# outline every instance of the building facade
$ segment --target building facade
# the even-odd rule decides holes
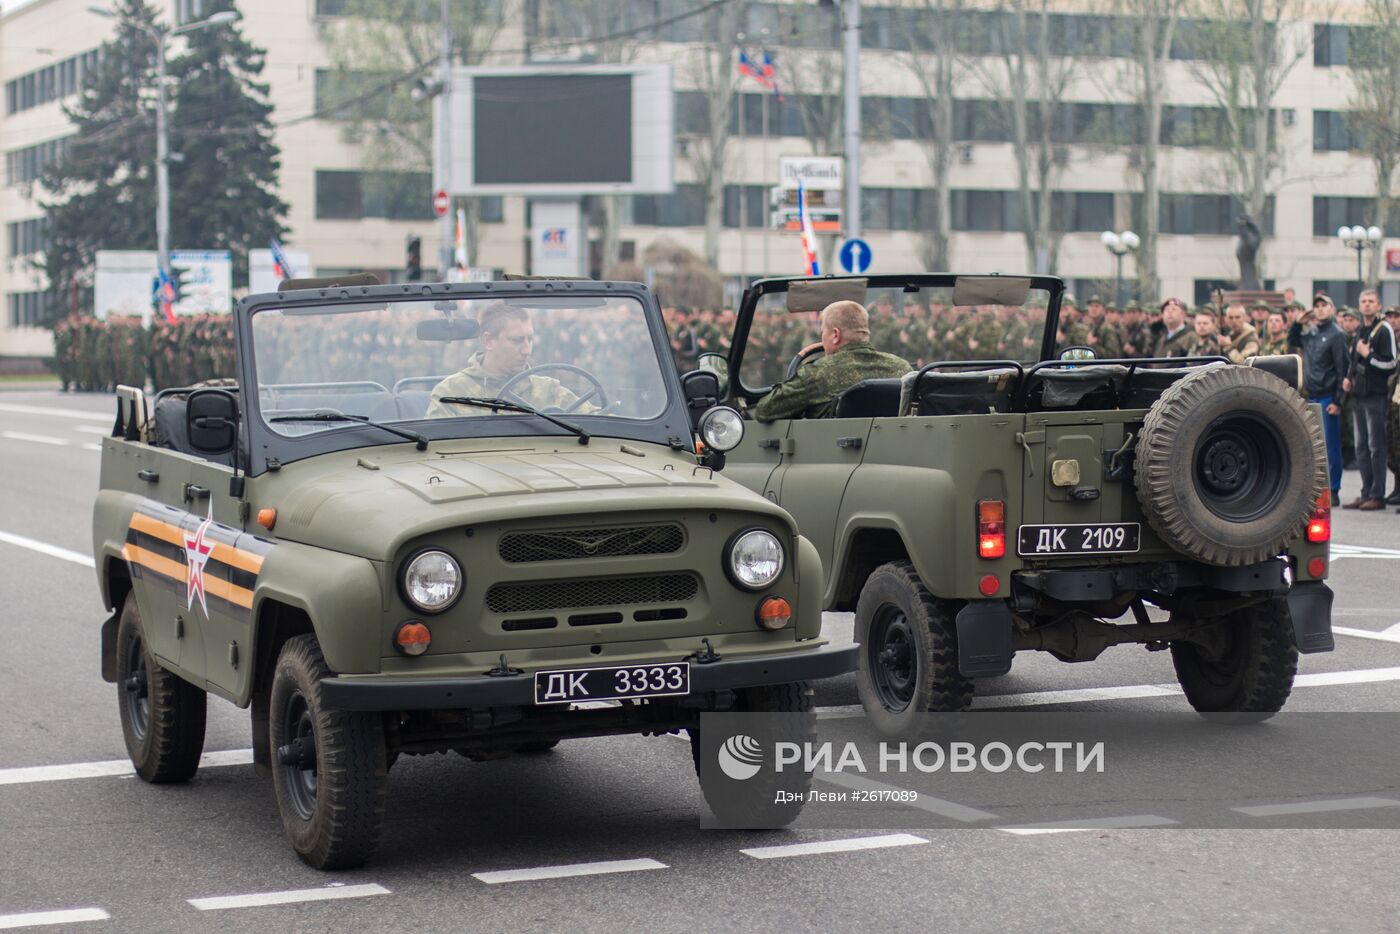
[[[317,273],[369,268],[391,278],[403,273],[406,237],[421,236],[423,261],[431,267],[438,248],[428,169],[374,170],[336,117],[323,31],[344,9],[336,0],[239,0],[243,31],[264,50],[282,161],[280,194],[290,206],[288,246],[310,253]],[[1349,0],[1311,18],[1278,25],[1294,63],[1273,102],[1280,159],[1263,219],[1265,279],[1303,295],[1321,287],[1346,297],[1358,291],[1356,255],[1337,242],[1338,226],[1374,223],[1375,172],[1346,117],[1356,74],[1348,62],[1364,37],[1361,0]],[[0,80],[6,91],[0,114],[0,216],[5,228],[4,262],[0,264],[0,358],[51,354],[47,323],[55,313],[36,263],[45,245],[37,179],[49,161],[60,157],[71,128],[63,112],[115,25],[90,10],[88,0],[28,0],[0,15]],[[783,100],[748,79],[738,80],[727,140],[716,262],[734,292],[743,278],[802,271],[797,235],[769,228],[769,199],[783,157],[839,152],[840,127],[817,125],[840,89],[836,9],[795,2],[747,3],[740,25],[749,49],[770,48]],[[1099,241],[1102,230],[1137,229],[1143,214],[1140,156],[1129,142],[1137,114],[1129,87],[1129,48],[1109,17],[1080,13],[1069,3],[1053,18],[1056,50],[1069,65],[1053,156],[1055,271],[1083,292],[1112,289],[1117,261]],[[861,82],[863,95],[862,224],[876,273],[925,268],[933,134],[908,26],[916,7],[889,0],[863,7]],[[1236,279],[1235,219],[1241,207],[1232,195],[1220,123],[1222,116],[1192,57],[1189,22],[1165,72],[1167,100],[1161,131],[1158,265],[1161,292],[1201,302],[1212,287]],[[997,58],[994,45],[973,35],[959,63],[954,96],[950,268],[969,271],[1029,272],[1015,152],[987,88]],[[675,0],[617,0],[631,11],[618,22],[665,23],[629,36],[628,57],[674,64],[676,144],[674,193],[623,198],[618,235],[622,260],[638,257],[660,236],[704,253],[707,195],[699,182],[696,138],[704,121],[706,71],[698,62],[715,48],[709,18],[675,18],[698,5]],[[520,64],[540,36],[557,59],[590,30],[551,13],[549,0],[503,0],[491,64]],[[483,199],[475,264],[514,272],[529,268],[529,203],[522,197]],[[202,16],[201,0],[168,0],[166,22],[189,22]],[[1381,267],[1389,302],[1400,300],[1400,276]],[[1125,298],[1137,276],[1132,255],[1123,264]],[[997,28],[983,21],[976,35],[993,36]]]

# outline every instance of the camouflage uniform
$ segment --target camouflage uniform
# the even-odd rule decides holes
[[[1225,354],[1233,363],[1244,363],[1248,357],[1260,355],[1262,345],[1256,330],[1252,325],[1246,324],[1240,333],[1231,337],[1231,347]]]
[[[1259,353],[1262,355],[1280,355],[1290,353],[1288,346],[1287,335],[1287,331],[1283,331],[1277,339],[1271,339],[1264,335],[1260,341],[1260,349]]]
[[[1101,359],[1117,359],[1123,357],[1123,335],[1120,327],[1105,320],[1093,330],[1096,352]]]
[[[1186,324],[1172,336],[1168,337],[1164,331],[1159,337],[1152,352],[1152,357],[1188,357],[1196,354],[1199,338],[1190,324]]]
[[[483,354],[475,354],[466,367],[457,373],[442,380],[433,390],[425,418],[457,417],[490,413],[489,409],[457,404],[446,404],[438,401],[445,396],[466,396],[482,398],[498,398],[502,387],[515,375],[499,376],[487,373],[482,364]],[[512,396],[539,410],[550,406],[566,409],[577,401],[577,396],[554,378],[533,374],[526,380],[519,381],[511,389]],[[596,411],[596,407],[589,402],[580,407],[581,412]]]
[[[1003,333],[1002,325],[991,312],[978,310],[968,324],[968,337],[966,343],[969,359],[993,359],[1000,355],[1000,344]],[[976,347],[971,346],[975,341]]]
[[[770,422],[785,418],[800,417],[818,418],[829,416],[835,395],[864,379],[902,377],[913,368],[902,358],[876,350],[866,341],[848,343],[834,353],[806,365],[791,379],[776,385],[771,392],[760,401],[754,410],[755,417],[761,422]]]

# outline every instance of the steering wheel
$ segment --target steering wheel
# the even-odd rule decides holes
[[[610,404],[602,383],[592,374],[583,368],[569,364],[559,363],[548,363],[528,368],[507,380],[499,391],[500,397],[520,404],[529,405],[527,401],[511,392],[513,386],[535,375],[552,370],[559,370],[577,375],[591,384],[591,388],[567,407],[561,410],[564,415],[576,412],[583,404],[596,396],[599,409],[604,409]]]
[[[812,347],[805,348],[791,359],[786,370],[785,379],[789,380],[795,377],[802,366],[808,362],[819,358],[825,354],[824,347],[819,344]]]

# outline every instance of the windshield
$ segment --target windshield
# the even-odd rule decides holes
[[[520,297],[503,299],[419,300],[378,304],[338,304],[257,311],[252,318],[252,341],[261,416],[271,430],[286,437],[340,430],[361,420],[472,425],[471,434],[481,434],[480,420],[499,415],[520,415],[520,406],[574,418],[645,420],[660,416],[668,403],[664,382],[642,304],[631,297]],[[504,410],[447,399],[504,399],[514,405]]]
[[[925,287],[914,293],[898,288],[868,288],[865,303],[870,319],[870,343],[877,349],[902,357],[916,368],[935,361],[1001,359],[1032,363],[1040,358],[1049,293],[1031,288],[1024,305],[954,305],[952,286],[945,288]],[[740,374],[743,385],[760,390],[782,380],[793,357],[806,346],[821,340],[817,312],[788,313],[785,291],[761,295],[746,341]]]

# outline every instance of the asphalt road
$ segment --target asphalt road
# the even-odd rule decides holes
[[[110,423],[110,399],[44,392],[0,391],[0,701],[10,712],[0,726],[0,928],[60,921],[64,930],[613,930],[1162,931],[1264,930],[1283,932],[1400,930],[1396,830],[1335,829],[1367,825],[1319,815],[1312,829],[1198,830],[1103,826],[1063,833],[1021,833],[973,823],[839,831],[727,832],[700,829],[704,808],[685,743],[667,737],[568,741],[551,754],[481,764],[444,756],[403,758],[392,772],[388,821],[378,858],[363,870],[326,874],[302,866],[285,843],[269,787],[251,773],[247,713],[211,699],[206,747],[215,757],[186,787],[150,787],[127,773],[113,688],[98,676],[97,627],[104,616],[90,565],[90,510],[98,479],[97,439]],[[1400,712],[1400,515],[1338,512],[1334,522],[1337,652],[1305,657],[1289,710]],[[1091,664],[1065,665],[1040,655],[1020,655],[1010,676],[978,684],[978,706],[1039,710],[1184,710],[1167,654],[1121,646]],[[838,718],[857,702],[851,677],[820,684],[817,703]],[[849,616],[828,615],[828,635],[849,640]],[[1103,818],[1125,817],[1105,801]]]

